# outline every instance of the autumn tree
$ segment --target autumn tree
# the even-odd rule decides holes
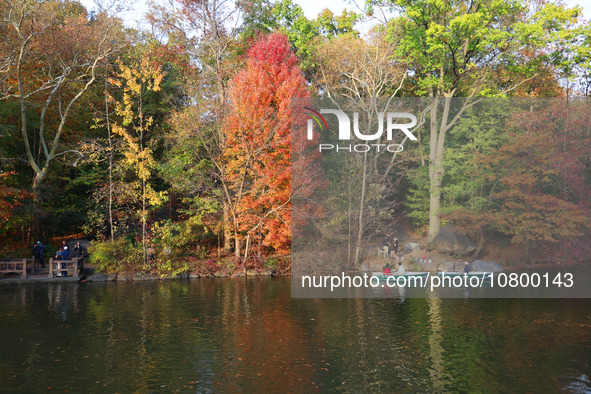
[[[46,177],[52,163],[60,156],[70,156],[75,164],[82,154],[77,149],[64,149],[61,143],[62,137],[68,130],[68,124],[76,104],[98,78],[98,70],[104,58],[118,49],[120,41],[114,32],[114,21],[104,13],[98,14],[93,22],[89,20],[85,10],[78,2],[34,1],[3,1],[0,10],[4,22],[0,27],[3,39],[0,45],[2,56],[0,67],[3,77],[0,81],[0,99],[17,101],[20,111],[20,129],[26,161],[33,171],[32,190],[37,199],[39,186]],[[39,141],[42,154],[37,157],[31,145],[32,138]],[[36,128],[28,123],[33,112],[39,121]]]
[[[588,105],[576,103],[571,105],[561,100],[545,101],[514,114],[511,124],[515,131],[509,134],[509,139],[495,156],[487,159],[497,171],[497,178],[500,186],[493,196],[498,205],[495,214],[499,229],[511,236],[512,242],[525,246],[526,257],[532,257],[533,248],[546,252],[545,259],[565,250],[555,246],[562,245],[571,249],[575,242],[589,233],[589,188],[583,179],[590,146],[588,131],[590,123]],[[569,149],[563,149],[563,144],[567,145]]]
[[[493,212],[496,207],[494,196],[500,186],[495,171],[486,161],[490,158],[496,156],[498,151],[507,141],[508,128],[507,121],[517,109],[512,99],[504,98],[486,99],[469,109],[450,132],[451,137],[449,141],[444,162],[445,177],[442,189],[443,199],[441,209],[442,216],[446,219],[451,219],[478,244],[473,256],[477,258],[483,249],[486,235],[497,228]]]
[[[400,103],[393,100],[400,91],[406,76],[406,67],[395,58],[396,44],[386,39],[383,32],[374,32],[365,39],[349,34],[323,40],[318,45],[314,60],[318,66],[315,81],[320,92],[337,106],[345,106],[352,112],[359,112],[360,128],[365,135],[373,134],[378,126],[377,117],[379,113],[393,112]],[[335,209],[334,218],[346,212],[348,217],[341,224],[346,226],[336,231],[337,235],[348,234],[347,244],[349,265],[353,268],[360,263],[362,247],[367,240],[385,232],[389,232],[397,214],[396,208],[400,203],[396,197],[397,187],[402,178],[401,156],[396,153],[373,150],[373,151],[350,155],[338,162],[344,179],[331,183],[333,187],[343,186],[343,190],[334,190],[335,194],[342,194],[345,205]],[[377,144],[386,143],[387,136],[383,135],[372,142]],[[405,144],[406,138],[394,134],[395,142]],[[344,96],[348,101],[338,99]]]
[[[569,102],[564,99],[515,99],[489,99],[472,108],[453,131],[459,139],[449,146],[446,164],[445,204],[442,209],[444,219],[451,221],[478,240],[477,254],[482,248],[485,234],[496,234],[497,239],[509,238],[516,247],[523,248],[528,259],[580,259],[590,245],[584,240],[588,230],[589,203],[589,186],[584,174],[590,148],[588,135],[585,131],[589,126],[588,104],[582,101]]]
[[[0,171],[0,236],[5,237],[10,233],[22,229],[24,233],[24,225],[23,221],[27,219],[18,211],[24,206],[27,199],[31,198],[31,194],[27,191],[14,186],[10,179],[10,178],[14,176],[14,171]],[[23,233],[23,240],[25,238]]]
[[[328,9],[325,9],[319,13],[316,19],[308,19],[304,14],[302,7],[291,0],[283,0],[275,3],[272,10],[274,16],[276,20],[276,24],[275,28],[281,32],[286,34],[296,54],[300,60],[302,70],[304,71],[307,78],[311,79],[318,65],[314,59],[317,49],[318,39],[325,38],[331,38],[343,35],[359,36],[359,32],[354,27],[355,23],[361,19],[361,15],[351,11],[344,9],[340,15],[336,15]]]
[[[169,7],[153,4],[149,19],[154,29],[169,39],[169,44],[176,45],[188,55],[191,64],[198,64],[199,71],[186,85],[188,93],[194,97],[194,106],[189,105],[184,113],[179,112],[178,125],[181,121],[190,132],[194,143],[202,148],[195,155],[208,161],[216,161],[225,148],[226,135],[222,123],[225,116],[228,100],[228,82],[238,67],[234,51],[239,32],[243,8],[228,0],[181,0],[171,3]],[[230,209],[225,198],[219,198],[223,217],[221,224],[223,235],[223,247],[225,254],[231,251],[231,228]],[[215,172],[222,166],[211,166],[213,172],[205,177],[216,178],[221,184],[226,183],[226,175],[223,171]],[[203,118],[209,119],[205,128]],[[201,109],[205,112],[195,113]],[[194,122],[186,123],[187,119]]]
[[[477,1],[451,1],[442,3],[436,0],[401,0],[389,2],[371,2],[370,5],[387,5],[401,15],[388,25],[392,37],[400,42],[397,53],[409,66],[412,72],[417,94],[431,97],[429,120],[429,222],[428,241],[431,242],[440,230],[440,211],[442,184],[445,171],[443,166],[447,134],[466,110],[476,103],[481,96],[498,96],[505,95],[524,82],[536,77],[536,68],[541,64],[551,64],[561,57],[561,49],[579,32],[573,25],[581,11],[577,8],[569,9],[553,4],[546,4],[536,9],[530,1],[518,2],[485,0]],[[459,107],[452,107],[451,97],[466,97]]]
[[[287,251],[290,239],[290,187],[291,183],[290,164],[291,98],[308,96],[304,80],[286,36],[277,33],[259,39],[248,53],[245,69],[237,74],[232,80],[230,94],[232,109],[226,120],[227,128],[227,137],[221,163],[227,176],[227,184],[222,185],[225,198],[230,206],[234,228],[235,249],[237,258],[241,256],[242,242],[246,241],[244,255],[248,255],[248,249],[252,240],[256,240],[263,245],[281,251]]]
[[[119,183],[128,199],[135,205],[139,206],[138,212],[140,216],[143,258],[145,264],[147,260],[147,224],[149,207],[160,205],[165,199],[165,193],[156,191],[149,182],[155,167],[155,162],[153,154],[154,146],[154,140],[149,138],[154,126],[154,118],[146,114],[145,105],[146,97],[153,92],[160,91],[164,73],[147,58],[143,57],[134,67],[119,63],[118,79],[112,82],[123,90],[123,98],[115,103],[115,113],[122,121],[112,123],[112,131],[123,139],[122,150],[123,159],[122,166],[128,172],[132,173],[132,179]]]

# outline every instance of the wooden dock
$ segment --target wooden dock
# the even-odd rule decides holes
[[[55,260],[50,257],[48,266],[44,268],[40,268],[34,264],[35,259],[33,258],[27,258],[11,260],[4,260],[0,261],[0,284],[45,283],[60,282],[76,282],[80,280],[79,274],[80,262],[81,258],[75,258],[67,260]],[[5,277],[6,274],[18,274],[18,277]],[[61,276],[64,272],[67,276]]]

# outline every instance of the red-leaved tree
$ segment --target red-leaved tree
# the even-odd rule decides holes
[[[538,257],[547,261],[568,257],[585,258],[579,249],[583,248],[591,227],[589,223],[589,188],[585,181],[585,172],[591,146],[588,134],[589,120],[588,105],[583,102],[569,104],[565,101],[548,101],[545,108],[517,113],[511,122],[517,132],[510,134],[507,142],[490,162],[498,169],[498,179],[501,186],[493,196],[498,204],[495,214],[500,230],[511,236],[513,242],[525,246],[526,257],[536,258],[529,254],[536,249]]]
[[[9,177],[15,174],[12,172],[0,172],[0,236],[4,236],[11,232],[15,232],[22,224],[23,217],[16,212],[17,208],[23,206],[23,201],[32,197],[31,193],[25,190],[20,189],[13,186],[8,181]]]
[[[223,159],[226,182],[223,186],[224,196],[230,206],[236,257],[247,257],[252,246],[256,243],[260,254],[260,246],[269,247],[280,252],[285,252],[289,249],[291,215],[290,210],[291,166],[290,135],[292,118],[291,99],[295,97],[309,97],[302,74],[286,36],[278,34],[260,37],[247,54],[246,67],[232,79],[229,92],[232,108],[226,119],[226,138]]]

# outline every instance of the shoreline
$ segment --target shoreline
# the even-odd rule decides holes
[[[142,273],[121,273],[117,274],[95,273],[88,275],[81,275],[78,277],[59,277],[49,278],[45,275],[41,276],[28,276],[27,278],[15,277],[0,279],[0,286],[5,285],[39,284],[72,283],[100,283],[109,282],[126,283],[166,280],[218,279],[251,278],[276,277],[287,277],[291,276],[291,272],[283,274],[277,274],[269,270],[258,272],[249,270],[245,273],[226,274],[218,273],[207,275],[201,275],[193,273],[186,273],[175,275],[161,275]],[[568,264],[544,263],[533,264],[521,264],[518,266],[503,267],[505,272],[512,272],[533,269],[566,268],[583,266],[587,266],[590,264],[578,264],[574,263]],[[356,270],[348,271],[349,274],[362,274],[367,271]],[[424,272],[439,272],[431,270],[424,270]]]
[[[191,273],[187,273],[175,275],[159,275],[143,273],[123,273],[117,274],[95,273],[86,276],[81,274],[79,277],[59,277],[49,278],[45,275],[41,276],[28,276],[27,278],[17,277],[6,278],[0,279],[0,286],[4,285],[15,284],[62,283],[73,283],[78,282],[82,283],[127,282],[137,282],[167,280],[214,279],[260,277],[284,277],[291,276],[290,274],[278,275],[270,271],[264,271],[259,273],[253,272],[227,275],[229,274],[223,274],[201,275]]]

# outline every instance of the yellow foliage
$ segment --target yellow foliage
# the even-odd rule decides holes
[[[131,198],[144,200],[153,207],[162,204],[166,199],[166,193],[154,191],[148,181],[151,177],[155,162],[152,149],[146,143],[148,135],[154,123],[153,116],[145,116],[143,109],[143,104],[146,94],[150,92],[156,92],[160,90],[162,81],[165,75],[161,68],[150,63],[148,59],[143,58],[139,63],[131,66],[125,65],[119,60],[119,73],[109,81],[123,90],[123,96],[120,102],[113,99],[115,106],[115,112],[121,119],[120,123],[115,122],[112,127],[113,133],[122,137],[124,143],[123,147],[124,164],[132,170],[137,177],[138,182],[130,182],[127,192]],[[146,221],[147,213],[144,206],[139,213],[142,220]]]

